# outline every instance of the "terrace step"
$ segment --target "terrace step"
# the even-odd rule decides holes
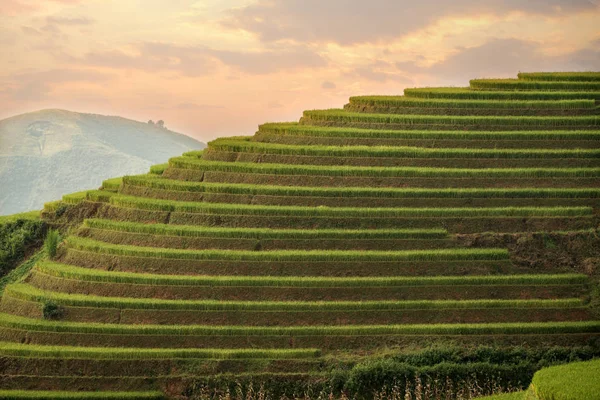
[[[44,262],[37,265],[27,282],[33,286],[42,290],[88,295],[139,298],[241,300],[249,301],[268,300],[296,301],[337,300],[355,301],[368,300],[406,300],[425,299],[429,300],[446,299],[545,299],[583,296],[586,292],[587,277],[583,275],[564,274],[558,275],[541,275],[436,277],[324,278],[235,277],[231,276],[217,277],[120,273],[122,272],[94,270],[55,263]]]
[[[32,399],[38,400],[47,399],[57,400],[68,399],[97,400],[113,399],[116,400],[146,400],[165,399],[163,392],[153,391],[144,392],[140,391],[129,391],[125,392],[111,391],[76,391],[42,390],[25,390],[19,389],[17,390],[0,390],[0,398],[9,400]],[[4,374],[0,379],[3,385],[13,378]],[[26,387],[33,387],[29,383]],[[14,386],[19,387],[19,385]]]
[[[372,262],[367,263],[354,261],[329,263],[319,262],[279,262],[247,261],[242,263],[234,261],[209,261],[166,259],[136,256],[118,256],[90,251],[84,251],[71,248],[67,248],[59,260],[68,264],[82,267],[117,271],[143,273],[230,276],[281,276],[296,277],[321,276],[342,277],[346,276],[357,277],[414,276],[460,275],[507,274],[527,274],[532,272],[529,268],[513,265],[508,259],[504,260],[453,261],[443,260],[438,261]],[[558,271],[548,270],[542,272],[551,273]]]
[[[443,207],[566,207],[582,206],[599,207],[600,201],[593,188],[589,191],[574,189],[570,192],[579,197],[568,197],[569,188],[562,194],[557,191],[554,196],[542,189],[528,189],[533,193],[539,193],[539,197],[483,197],[488,193],[493,196],[493,188],[487,192],[482,189],[481,193],[473,192],[460,194],[460,189],[455,189],[456,197],[445,197],[453,192],[442,189],[423,189],[421,196],[427,196],[428,192],[433,197],[419,197],[415,191],[408,191],[406,197],[402,197],[400,191],[395,198],[393,192],[382,193],[385,188],[340,188],[306,187],[300,186],[290,187],[282,186],[279,191],[277,187],[265,185],[250,186],[241,184],[223,184],[204,182],[185,182],[174,180],[162,179],[162,182],[149,182],[140,184],[136,182],[127,182],[119,189],[119,193],[128,196],[191,202],[224,203],[283,206],[336,207],[382,207],[403,208],[424,207],[428,208]],[[159,189],[166,182],[173,182],[172,190]],[[506,192],[506,196],[517,196],[520,192],[513,192]],[[589,197],[584,197],[582,193],[589,193]],[[344,189],[361,189],[355,191]],[[364,196],[356,196],[359,192]]]
[[[355,302],[351,301],[287,302],[280,301],[272,302],[259,301],[255,302],[187,300],[170,300],[121,297],[85,296],[43,291],[26,284],[13,284],[6,287],[0,307],[1,311],[27,317],[40,318],[46,303],[50,302],[59,307],[58,320],[63,321],[106,323],[175,325],[306,326],[390,324],[417,324],[499,322],[584,321],[589,320],[593,317],[587,306],[580,299],[538,300],[462,300],[367,301]]]
[[[536,149],[549,148],[597,148],[600,135],[598,131],[459,131],[447,130],[443,131],[429,130],[420,131],[416,130],[383,130],[352,128],[324,127],[318,126],[302,125],[294,123],[269,123],[261,125],[253,138],[254,142],[265,142],[286,144],[309,145],[350,146],[356,145],[375,146],[408,146],[434,148],[477,148],[486,149],[519,148],[523,149],[532,148]]]
[[[0,365],[4,375],[19,375],[24,371],[36,371],[36,374],[43,376],[91,376],[98,377],[111,376],[117,371],[120,377],[200,376],[215,375],[227,373],[277,373],[318,372],[323,361],[316,359],[187,359],[176,358],[170,359],[143,359],[127,360],[87,358],[83,355],[76,358],[48,357],[39,358],[26,356],[17,356],[3,355],[0,348]]]
[[[530,100],[570,100],[587,99],[600,100],[600,91],[573,91],[559,90],[555,91],[541,90],[515,91],[517,90],[475,90],[468,87],[427,87],[423,88],[408,88],[404,90],[404,96],[412,98],[439,99],[474,100]]]
[[[533,346],[592,344],[600,337],[600,325],[598,321],[574,322],[446,324],[346,326],[290,326],[286,327],[216,326],[201,326],[97,324],[47,321],[0,314],[0,340],[18,343],[24,341],[32,345],[79,346],[121,348],[126,347],[156,349],[163,348],[174,349],[205,348],[244,349],[256,347],[267,349],[319,348],[327,353],[339,350],[360,349],[368,351],[383,347],[408,346],[450,341],[463,344],[508,345],[526,345]]]
[[[288,145],[238,140],[222,140],[209,143],[209,148],[201,152],[190,152],[183,155],[210,161],[277,164],[366,166],[383,167],[483,168],[591,168],[600,166],[600,151],[593,149],[577,149],[573,150],[559,149],[455,149],[378,146],[348,146],[342,147],[328,146]]]
[[[597,114],[599,110],[593,99],[553,100],[473,100],[423,99],[400,96],[356,96],[350,98],[350,102],[344,106],[344,110],[355,112],[404,114],[439,115],[473,115],[556,116],[560,115],[565,116],[588,115]]]
[[[600,189],[571,188],[559,189],[548,188],[494,189],[479,189],[441,188],[437,189],[417,188],[322,187],[252,185],[200,182],[190,182],[143,176],[124,177],[119,192],[124,195],[161,199],[166,200],[267,205],[350,207],[462,207],[559,206],[598,206],[600,199]]]
[[[591,91],[596,92],[600,91],[600,82],[596,81],[573,81],[567,80],[563,81],[547,80],[510,79],[474,79],[470,81],[470,88],[477,90],[524,90],[563,91],[579,92],[584,91]]]
[[[515,130],[522,130],[525,126],[537,130],[597,130],[600,125],[600,118],[596,116],[555,117],[549,116],[545,117],[525,116],[447,116],[380,114],[357,113],[345,111],[341,109],[331,109],[329,110],[312,110],[304,111],[303,116],[299,121],[301,125],[346,127],[378,129],[413,129],[420,130],[425,129],[438,130],[442,129],[449,130],[490,130],[494,131]]]

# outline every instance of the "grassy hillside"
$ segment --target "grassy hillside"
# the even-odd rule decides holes
[[[5,398],[84,398],[267,399],[470,399],[487,394],[516,400],[532,381],[534,393],[543,400],[569,389],[568,373],[557,372],[566,382],[546,376],[545,367],[600,358],[600,239],[599,235],[600,175],[600,80],[597,73],[532,73],[510,80],[473,80],[468,88],[407,89],[404,96],[356,96],[342,109],[305,111],[299,122],[263,124],[254,135],[214,140],[204,151],[188,151],[150,169],[147,174],[118,176],[105,180],[100,189],[68,194],[44,207],[43,222],[61,228],[64,237],[53,257],[44,252],[9,278],[0,303],[0,388]]]

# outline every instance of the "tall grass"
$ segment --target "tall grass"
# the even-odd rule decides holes
[[[587,82],[600,82],[600,72],[537,72],[523,73],[523,72],[518,74],[518,78],[522,80],[547,81],[566,81]]]
[[[105,180],[102,183],[102,188],[103,190],[114,191],[118,191],[122,183],[122,178],[118,177],[119,178],[113,178]]]
[[[119,245],[107,243],[85,238],[71,236],[66,239],[69,247],[81,250],[115,255],[177,259],[206,260],[257,261],[347,261],[410,261],[433,260],[503,260],[509,258],[507,249],[487,248],[461,248],[426,250],[382,251],[351,251],[329,250],[309,250],[253,251],[221,250],[187,250]]]
[[[482,126],[557,127],[576,127],[591,126],[600,127],[600,116],[572,116],[568,117],[560,116],[487,116],[409,115],[360,113],[350,112],[340,109],[330,109],[326,110],[305,110],[302,116],[310,121],[319,121],[365,123],[420,125],[431,125],[468,126],[473,125]]]
[[[278,229],[256,228],[227,228],[161,224],[149,224],[119,221],[96,219],[88,219],[84,221],[84,226],[91,228],[124,232],[187,237],[233,238],[262,240],[267,239],[278,239],[282,240],[297,239],[344,239],[349,240],[362,239],[443,239],[448,237],[448,232],[443,229],[415,229],[353,230],[331,229]]]
[[[387,157],[410,158],[480,158],[509,159],[538,158],[542,159],[555,158],[600,158],[600,149],[476,149],[454,148],[427,148],[400,146],[340,146],[288,145],[272,143],[251,142],[246,140],[234,140],[230,138],[221,138],[208,143],[209,149],[216,151],[304,156],[337,157]],[[195,156],[195,151],[185,154]]]
[[[456,168],[406,167],[366,167],[344,166],[297,165],[277,164],[210,161],[188,157],[178,157],[169,159],[170,166],[177,168],[219,172],[270,174],[294,175],[333,176],[365,176],[388,177],[513,177],[521,178],[538,177],[600,177],[600,168],[484,168],[478,169]]]
[[[47,234],[44,243],[44,249],[48,257],[52,259],[56,256],[59,243],[60,243],[61,239],[60,233],[56,230],[52,229],[47,232]]]
[[[140,298],[114,297],[74,294],[44,291],[27,284],[13,284],[6,287],[5,296],[36,302],[46,302],[50,301],[62,306],[132,309],[161,310],[231,311],[288,311],[292,312],[337,311],[429,310],[462,309],[517,309],[546,308],[557,309],[582,307],[583,303],[580,299],[524,300],[503,300],[489,299],[467,300],[392,300],[370,301],[232,301],[210,300],[168,300],[152,298]]]
[[[123,178],[126,185],[147,187],[164,190],[175,191],[209,193],[219,193],[253,195],[280,196],[346,197],[387,198],[600,198],[600,188],[509,188],[505,189],[501,188],[408,188],[328,187],[284,186],[239,184],[200,182],[191,182],[143,176],[127,176]]]
[[[470,89],[498,90],[544,90],[577,91],[600,91],[600,82],[592,81],[592,82],[559,81],[548,80],[544,81],[536,81],[520,79],[475,79],[470,81]]]
[[[304,326],[273,326],[265,327],[257,326],[165,325],[137,324],[133,325],[102,323],[60,322],[26,318],[7,314],[0,314],[0,326],[31,331],[88,334],[147,335],[178,335],[219,336],[332,336],[395,335],[455,335],[542,334],[595,333],[600,333],[600,321],[491,323],[453,324],[412,324],[390,325],[352,325]]]
[[[161,211],[211,214],[244,215],[257,215],[266,216],[271,215],[305,217],[389,218],[442,217],[450,218],[463,217],[518,217],[585,216],[592,214],[592,207],[533,207],[463,208],[374,208],[332,207],[282,206],[272,206],[220,203],[186,202],[143,198],[128,196],[114,196],[109,199],[111,204],[121,207]]]
[[[96,347],[58,346],[21,344],[6,342],[0,342],[0,354],[7,356],[13,356],[43,358],[71,358],[94,359],[180,359],[184,358],[201,359],[292,359],[317,357],[321,352],[317,349],[205,349],[189,348],[183,349],[149,348],[118,348]]]
[[[417,98],[440,99],[463,99],[486,100],[552,100],[575,99],[585,99],[600,100],[600,92],[584,91],[523,91],[495,90],[491,91],[473,90],[468,87],[425,87],[421,88],[408,88],[404,90],[405,97]]]
[[[517,110],[528,109],[551,110],[592,109],[597,108],[594,99],[541,100],[513,100],[509,101],[497,100],[467,100],[445,99],[423,99],[401,96],[355,96],[350,98],[350,104],[387,107],[409,107],[443,109],[504,109]]]
[[[270,134],[317,137],[342,137],[396,139],[451,140],[600,140],[600,132],[591,130],[583,131],[576,131],[572,130],[566,131],[532,131],[461,131],[427,130],[423,131],[415,130],[396,130],[332,127],[301,125],[297,123],[267,123],[259,126],[258,134]],[[485,92],[469,91],[469,93],[494,93],[492,92]]]
[[[36,270],[43,274],[56,277],[91,282],[121,283],[147,285],[201,286],[224,287],[238,286],[245,287],[291,287],[314,288],[345,287],[369,287],[432,286],[443,286],[454,285],[465,286],[498,285],[503,286],[526,285],[580,285],[588,282],[587,276],[582,274],[532,275],[448,276],[422,277],[405,277],[401,276],[389,277],[273,277],[247,276],[210,276],[168,275],[107,271],[85,268],[45,261],[37,263]]]

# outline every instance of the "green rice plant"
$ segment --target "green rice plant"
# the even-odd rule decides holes
[[[302,229],[278,229],[256,228],[231,228],[209,227],[163,224],[149,224],[119,221],[96,219],[86,219],[83,225],[90,228],[114,231],[186,237],[236,238],[263,240],[268,239],[278,239],[282,240],[297,239],[345,239],[349,240],[362,239],[444,239],[448,237],[448,232],[443,229],[417,229],[353,230],[331,229],[316,229],[312,230]]]
[[[122,178],[118,177],[120,178],[115,178],[104,180],[102,184],[102,188],[103,190],[114,191],[118,191],[122,183]]]
[[[514,177],[522,178],[537,177],[600,177],[600,168],[482,168],[478,169],[456,168],[408,167],[371,167],[306,165],[232,162],[210,161],[188,157],[178,157],[169,159],[170,166],[177,168],[219,172],[294,175],[329,176],[365,176],[388,177]]]
[[[351,251],[329,250],[292,250],[270,251],[204,250],[189,250],[133,246],[112,244],[74,236],[69,236],[66,241],[69,247],[81,250],[116,255],[176,259],[250,261],[355,261],[409,261],[432,260],[502,260],[509,258],[507,249],[487,248],[460,248],[425,250],[386,251]]]
[[[168,164],[166,163],[162,164],[160,164],[151,166],[150,169],[150,174],[158,175],[162,175],[164,171],[168,168]]]
[[[592,82],[596,82],[600,81],[600,72],[537,72],[523,73],[523,72],[518,74],[518,79],[524,80],[543,81],[570,81],[583,82],[587,81]]]
[[[539,400],[577,400],[581,399],[592,400],[600,400],[600,360],[596,360],[566,364],[542,369],[536,372],[532,380],[531,388]]]
[[[319,126],[301,125],[297,123],[267,123],[259,126],[258,134],[270,134],[315,137],[342,137],[396,139],[467,140],[600,140],[600,131],[594,131],[590,130],[582,131],[571,130],[567,131],[515,131],[465,131],[431,130],[393,130]],[[489,93],[485,92],[470,91],[474,93]]]
[[[15,329],[30,331],[87,334],[144,335],[176,335],[219,336],[348,336],[383,335],[493,335],[503,334],[510,335],[543,334],[600,333],[600,321],[536,322],[496,323],[446,324],[354,325],[300,326],[245,326],[179,325],[123,324],[71,322],[63,321],[49,321],[27,318],[8,314],[0,313],[0,326]]]
[[[477,100],[555,100],[578,99],[585,99],[600,100],[600,92],[582,91],[523,91],[495,90],[491,91],[475,90],[468,87],[424,87],[422,88],[410,88],[404,89],[404,96],[414,98],[441,99],[449,99],[466,100],[470,99]]]
[[[567,80],[563,81],[545,80],[547,81],[536,81],[520,79],[474,79],[470,81],[470,89],[487,90],[549,90],[572,91],[600,91],[600,82],[592,81],[582,82],[580,81],[576,82]]]
[[[0,398],[7,400],[21,400],[29,399],[34,400],[51,399],[60,400],[64,399],[87,400],[153,400],[165,399],[163,392],[139,391],[129,391],[125,392],[117,391],[88,391],[55,391],[19,390],[0,390]]]
[[[461,116],[435,115],[408,115],[364,113],[349,112],[341,109],[329,109],[327,110],[308,110],[303,112],[303,119],[310,121],[318,121],[360,123],[397,124],[414,125],[467,126],[471,125],[484,126],[555,127],[600,127],[600,116],[573,116],[566,118],[562,116]]]
[[[44,248],[47,256],[51,259],[55,258],[60,241],[61,243],[61,238],[60,234],[57,230],[51,229],[47,233],[44,243]]]
[[[126,185],[147,187],[156,189],[174,191],[208,193],[218,193],[273,196],[301,196],[354,198],[358,197],[373,198],[600,198],[600,189],[590,188],[462,188],[392,188],[386,187],[380,188],[358,187],[316,187],[237,184],[201,182],[191,182],[144,176],[127,176],[123,178]]]
[[[62,200],[64,203],[74,205],[79,203],[85,200],[86,199],[87,191],[79,191],[81,192],[77,192],[69,194],[63,195]]]
[[[459,148],[430,148],[399,146],[314,146],[289,145],[272,143],[251,142],[246,140],[235,140],[228,138],[223,138],[208,142],[208,149],[215,151],[305,156],[332,157],[386,157],[409,158],[467,158],[520,159],[537,158],[541,159],[556,158],[600,158],[600,149],[481,149]],[[195,156],[196,152],[189,152],[187,156]]]
[[[111,204],[121,207],[161,211],[230,215],[258,215],[265,216],[269,215],[305,217],[317,217],[388,218],[443,217],[447,218],[466,217],[518,217],[585,216],[592,215],[592,207],[520,207],[470,208],[466,207],[454,208],[374,208],[337,207],[277,206],[219,203],[187,202],[144,198],[129,196],[114,196],[109,199]]]
[[[542,300],[538,299],[528,300],[503,300],[489,299],[467,300],[392,300],[370,301],[232,301],[210,300],[168,300],[152,298],[135,298],[86,295],[44,291],[27,284],[13,284],[6,287],[4,295],[10,297],[28,301],[45,303],[50,302],[63,306],[153,310],[185,310],[208,311],[288,311],[292,312],[331,311],[429,310],[470,309],[536,309],[541,308],[564,309],[584,307],[582,300],[578,298]]]
[[[147,285],[201,286],[222,287],[240,286],[245,287],[301,287],[305,288],[338,287],[387,287],[410,286],[437,286],[458,285],[462,286],[501,285],[580,285],[588,282],[587,276],[582,274],[532,275],[448,276],[422,277],[405,277],[401,276],[387,277],[274,277],[248,276],[207,276],[169,275],[107,271],[74,266],[44,261],[36,264],[35,271],[47,275],[66,279],[93,282],[121,283]]]
[[[445,99],[424,99],[401,96],[355,96],[350,98],[350,104],[386,107],[410,107],[444,109],[496,109],[519,110],[525,109],[550,110],[597,109],[594,99],[541,100],[512,100],[508,101],[500,100],[467,100]]]
[[[115,359],[135,359],[139,360],[150,359],[270,359],[293,359],[318,357],[321,352],[316,349],[203,349],[191,348],[177,349],[155,348],[118,348],[96,347],[56,346],[21,344],[6,342],[0,342],[0,354],[8,356],[47,358]]]

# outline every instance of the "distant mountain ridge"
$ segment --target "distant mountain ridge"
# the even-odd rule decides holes
[[[45,202],[58,199],[64,194],[80,190],[98,187],[104,179],[125,174],[137,174],[147,172],[150,165],[166,162],[169,158],[190,150],[203,149],[205,144],[185,135],[151,124],[131,120],[121,117],[79,113],[65,110],[49,109],[18,115],[0,121],[0,215],[4,215],[41,208]]]

